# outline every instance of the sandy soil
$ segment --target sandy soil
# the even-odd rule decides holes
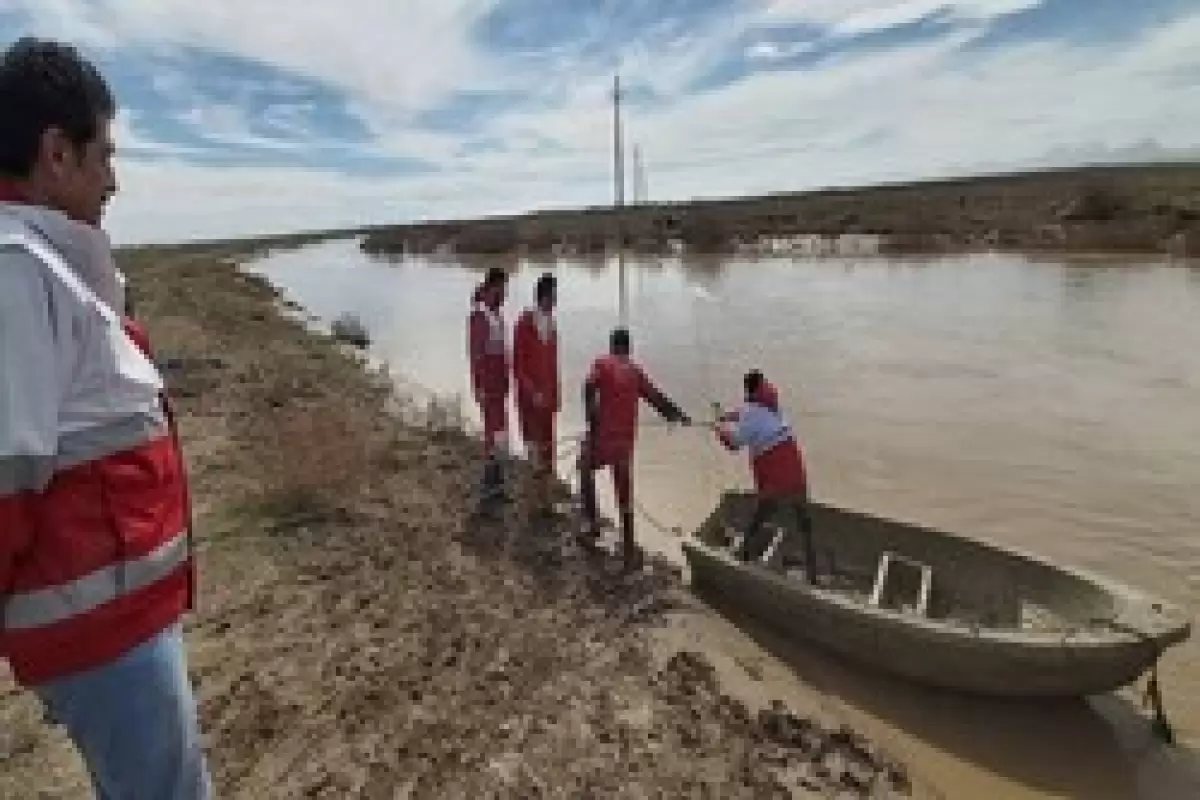
[[[471,514],[477,445],[461,432],[396,397],[389,383],[330,341],[282,315],[270,287],[235,270],[242,251],[214,248],[204,251],[137,251],[123,258],[160,357],[177,359],[168,373],[178,401],[196,498],[201,576],[200,608],[187,622],[191,660],[218,793],[220,797],[685,797],[890,796],[913,793],[903,767],[829,715],[802,717],[766,696],[734,692],[688,638],[666,634],[668,616],[709,614],[688,597],[677,573],[661,561],[628,578],[606,554],[587,554],[572,544],[569,517],[529,522],[519,503],[491,520]],[[44,724],[37,704],[0,676],[0,798],[86,797],[88,781],[62,733]]]

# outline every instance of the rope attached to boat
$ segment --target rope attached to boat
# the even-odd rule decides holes
[[[1149,677],[1143,699],[1143,707],[1150,707],[1154,714],[1153,733],[1169,745],[1175,744],[1174,732],[1167,719],[1161,694],[1158,677],[1158,666],[1159,660],[1157,656],[1149,671]]]
[[[1164,650],[1150,635],[1139,629],[1110,618],[1094,620],[1094,622],[1105,625],[1115,632],[1133,635],[1149,646],[1155,655],[1147,672],[1148,680],[1142,695],[1142,707],[1153,712],[1152,733],[1168,745],[1173,745],[1175,741],[1174,731],[1167,718],[1158,676],[1158,667]]]

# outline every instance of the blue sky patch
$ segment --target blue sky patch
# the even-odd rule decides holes
[[[348,110],[345,96],[332,88],[260,62],[205,50],[183,49],[164,54],[146,52],[130,59],[127,50],[103,55],[98,59],[124,107],[137,111],[145,132],[159,141],[201,147],[210,134],[189,115],[195,108],[222,107],[240,110],[248,136],[283,142],[336,141],[351,145],[369,142],[367,127]],[[228,144],[217,137],[217,144]]]
[[[616,56],[622,46],[634,41],[684,35],[706,21],[746,5],[737,0],[559,0],[509,0],[498,6],[478,23],[475,33],[482,45],[491,52],[520,54],[557,53],[565,46],[580,54],[593,57]]]

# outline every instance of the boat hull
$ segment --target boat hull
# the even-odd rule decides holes
[[[997,593],[1003,581],[973,580],[962,572],[997,570],[1013,585],[1078,617],[1079,623],[1057,631],[1030,631],[1016,625],[989,627],[953,620],[921,617],[908,611],[874,605],[861,596],[811,585],[800,578],[736,560],[724,549],[693,540],[683,544],[696,589],[720,594],[734,608],[775,629],[818,644],[853,660],[924,684],[985,695],[1016,697],[1064,697],[1104,693],[1133,682],[1151,666],[1165,648],[1188,637],[1190,625],[1176,608],[1124,586],[993,545],[824,506],[814,507],[819,551],[829,552],[831,562],[889,549],[933,564],[934,580]],[[829,536],[842,536],[841,547],[829,547]],[[861,535],[853,545],[844,540],[858,529]],[[1010,602],[996,601],[1002,615]],[[925,538],[906,542],[914,533]]]

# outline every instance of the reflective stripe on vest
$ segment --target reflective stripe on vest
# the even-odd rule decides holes
[[[155,409],[108,425],[92,427],[76,432],[62,435],[59,440],[58,453],[54,460],[55,469],[60,470],[106,457],[140,445],[158,436],[167,434],[165,414],[159,409]]]
[[[540,341],[544,344],[550,343],[556,335],[556,324],[553,315],[544,311],[539,306],[526,310],[526,314],[528,314]]]
[[[488,325],[489,334],[485,347],[485,355],[495,356],[500,355],[506,355],[506,334],[503,316],[498,312],[481,303],[477,307],[482,313]]]
[[[185,531],[179,533],[147,555],[139,558],[107,566],[66,584],[9,596],[4,605],[3,629],[11,631],[32,629],[52,625],[87,612],[122,596],[144,588],[161,580],[186,563],[189,557],[188,535]]]

